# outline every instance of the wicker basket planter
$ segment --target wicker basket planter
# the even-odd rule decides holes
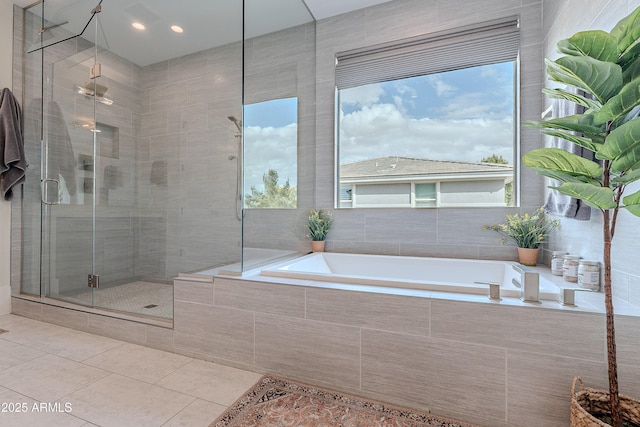
[[[585,387],[580,377],[576,376],[573,381],[571,393],[572,393],[570,417],[572,427],[610,427],[610,425],[599,420],[593,415],[606,415],[610,413],[609,400],[609,391],[601,390]],[[636,400],[624,395],[620,395],[620,403],[623,425],[635,425],[640,426],[640,401]]]

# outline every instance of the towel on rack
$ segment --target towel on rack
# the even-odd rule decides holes
[[[8,88],[4,88],[0,93],[0,189],[5,200],[11,200],[13,193],[13,188],[24,182],[26,175],[26,169],[28,165],[25,158],[24,143],[22,132],[22,114],[19,103]]]
[[[563,194],[557,191],[548,191],[544,207],[546,212],[568,218],[585,221],[590,219],[591,212],[591,208],[582,201]],[[552,118],[559,118],[584,113],[586,108],[568,100],[558,99],[552,99]],[[590,160],[594,160],[594,153],[570,142],[560,138],[553,137],[549,145],[554,148],[559,148]],[[569,88],[565,88],[565,90],[585,96],[590,96],[582,91]],[[559,186],[561,183],[552,179],[552,186]]]

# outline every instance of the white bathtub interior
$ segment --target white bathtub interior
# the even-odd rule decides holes
[[[521,292],[520,286],[515,283],[520,281],[520,273],[513,268],[516,263],[504,261],[452,259],[448,258],[435,258],[335,253],[314,253],[298,258],[264,267],[260,271],[260,275],[265,276],[318,281],[393,287],[422,290],[487,295],[490,283],[499,284],[501,297],[519,297]],[[558,301],[559,289],[551,280],[540,277],[540,299]]]

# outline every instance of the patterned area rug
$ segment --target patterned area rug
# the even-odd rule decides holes
[[[426,426],[449,427],[477,427],[470,424],[440,417],[430,414],[345,394],[268,375],[265,376],[208,427],[339,427],[421,427]]]

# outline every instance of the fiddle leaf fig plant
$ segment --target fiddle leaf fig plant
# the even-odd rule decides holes
[[[540,174],[560,182],[553,190],[577,199],[602,212],[603,222],[603,242],[604,286],[606,314],[608,368],[611,416],[611,426],[620,427],[622,420],[619,398],[611,271],[611,243],[615,233],[619,210],[624,209],[636,216],[640,216],[640,191],[624,195],[629,186],[640,179],[640,7],[620,21],[609,33],[599,30],[583,31],[557,43],[557,49],[563,56],[554,61],[546,60],[548,78],[568,87],[542,90],[547,96],[573,102],[586,108],[584,113],[542,121],[529,121],[524,124],[541,129],[543,134],[563,139],[593,152],[594,161],[557,148],[543,148],[530,151],[523,156],[524,165],[535,170]]]

